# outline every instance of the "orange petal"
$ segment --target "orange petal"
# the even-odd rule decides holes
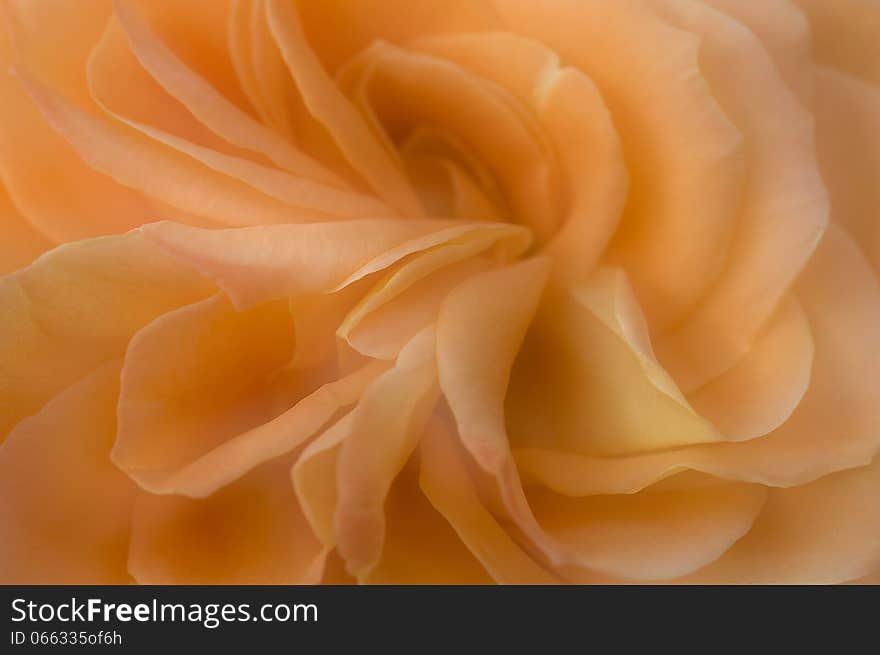
[[[283,391],[273,388],[270,375],[291,360],[294,344],[293,324],[286,302],[278,301],[238,313],[221,294],[170,312],[158,318],[134,335],[126,351],[119,405],[119,433],[113,451],[114,462],[135,480],[147,487],[162,486],[182,468],[230,438],[280,414],[273,401],[286,405]]]
[[[341,446],[336,467],[337,499],[334,521],[338,552],[346,561],[347,571],[359,578],[365,577],[380,560],[385,536],[385,517],[383,505],[394,480],[415,448],[438,397],[433,327],[428,327],[415,336],[402,350],[394,367],[371,384],[352,413],[350,434]]]
[[[765,437],[737,443],[718,443],[626,457],[598,458],[539,449],[518,450],[516,457],[523,479],[537,479],[550,488],[567,495],[631,493],[682,470],[693,469],[723,478],[786,487],[805,484],[830,473],[868,464],[880,448],[880,438],[875,427],[880,419],[880,382],[874,372],[880,365],[880,337],[875,326],[880,325],[880,288],[876,276],[856,246],[843,231],[832,224],[797,286],[797,296],[808,318],[815,346],[811,385],[789,420]]]
[[[111,463],[109,455],[116,429],[115,410],[120,363],[117,359],[100,367],[53,399],[37,414],[21,422],[0,447],[0,520],[4,534],[0,546],[0,579],[5,584],[126,584],[131,580],[126,570],[130,517],[135,488]]]
[[[267,0],[266,6],[269,25],[289,69],[307,106],[313,114],[331,133],[342,151],[354,167],[386,201],[407,216],[420,218],[422,211],[419,202],[405,179],[397,162],[393,161],[375,139],[361,117],[350,104],[326,72],[305,39],[295,6],[288,3]]]
[[[691,407],[672,379],[655,358],[645,322],[622,270],[599,269],[579,286],[548,295],[527,338],[513,372],[506,401],[508,433],[515,446],[548,448],[591,455],[618,455],[721,440],[717,430]]]
[[[178,496],[139,494],[132,519],[129,569],[133,577],[141,584],[311,584],[321,579],[325,553],[306,521],[292,491],[288,474],[291,460],[288,456],[266,463],[206,499],[195,500]]]
[[[103,363],[121,356],[132,334],[156,316],[207,296],[213,291],[210,284],[145,240],[137,232],[126,236],[108,237],[70,244],[51,251],[23,270],[0,279],[0,406],[0,434],[5,434],[18,420],[36,411],[52,396],[83,377]]]
[[[870,574],[880,563],[880,484],[880,458],[875,458],[874,462],[866,466],[833,474],[806,485],[785,489],[771,490],[766,504],[751,531],[714,564],[682,581],[688,583],[742,584],[837,584]]]
[[[647,489],[639,493],[577,498],[566,497],[541,489],[529,490],[528,498],[538,520],[548,533],[571,550],[578,565],[605,575],[633,581],[668,580],[687,574],[717,559],[750,529],[764,502],[765,488],[759,485],[711,482],[691,489]]]
[[[434,508],[447,519],[461,540],[488,571],[494,581],[503,584],[557,584],[558,580],[526,554],[483,505],[468,472],[452,433],[437,418],[429,424],[421,443],[421,461],[419,485]],[[452,582],[451,578],[442,582]]]

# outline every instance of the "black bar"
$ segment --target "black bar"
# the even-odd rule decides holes
[[[0,586],[5,630],[0,637],[0,653],[33,652],[47,649],[140,652],[205,652],[212,647],[224,652],[350,652],[353,644],[358,652],[484,652],[478,644],[492,643],[489,653],[501,652],[501,647],[533,645],[537,653],[574,652],[606,653],[648,648],[662,652],[690,644],[706,653],[740,640],[743,648],[764,652],[769,634],[784,636],[783,646],[803,639],[814,648],[822,635],[832,635],[838,647],[862,634],[872,635],[864,644],[869,652],[877,651],[880,587],[448,587],[174,587]]]

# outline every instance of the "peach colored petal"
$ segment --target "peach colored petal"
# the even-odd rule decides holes
[[[134,480],[146,488],[160,487],[179,470],[234,436],[277,416],[275,402],[286,404],[285,394],[273,386],[270,376],[290,360],[294,346],[293,322],[286,301],[276,301],[241,312],[236,311],[225,297],[219,294],[198,303],[185,306],[161,316],[135,334],[126,350],[118,409],[119,429],[112,455],[114,462]]]
[[[529,490],[528,497],[536,517],[548,533],[573,552],[575,563],[588,570],[630,581],[669,580],[689,573],[717,559],[750,529],[764,502],[766,491],[763,486],[738,483],[702,486],[689,490],[646,490],[636,494],[571,498],[543,490]]]
[[[249,20],[250,34],[250,57],[253,64],[253,78],[269,125],[273,126],[277,133],[291,139],[296,139],[295,115],[297,100],[297,90],[269,27],[265,2],[261,0],[255,0],[251,3]]]
[[[735,0],[703,0],[708,4],[713,6],[741,22],[755,34],[773,58],[783,78],[804,106],[811,108],[814,95],[812,75],[813,60],[812,47],[812,32],[809,22],[794,0],[768,0],[758,3]]]
[[[350,435],[341,445],[336,468],[337,499],[334,523],[338,552],[345,561],[348,572],[360,579],[366,576],[381,558],[385,534],[384,502],[394,480],[415,448],[439,394],[436,380],[435,345],[434,328],[430,326],[421,331],[402,350],[393,368],[374,381],[363,395],[352,413]]]
[[[331,80],[305,39],[296,9],[292,4],[267,0],[266,5],[269,25],[289,69],[307,106],[315,117],[331,132],[340,148],[351,163],[386,201],[404,214],[413,217],[421,217],[422,211],[419,202],[404,177],[397,162],[393,161],[374,138],[365,123]]]
[[[301,1],[298,6],[306,34],[329,71],[336,72],[340,66],[372,43],[381,40],[405,46],[419,36],[480,31],[501,28],[501,21],[490,0],[327,0],[319,3]],[[338,25],[346,25],[345,39],[338,38]]]
[[[146,490],[155,493],[172,493],[198,498],[207,497],[264,462],[292,451],[318,432],[342,409],[355,403],[365,387],[388,367],[384,362],[372,362],[351,374],[323,385],[276,418],[233,437],[166,477],[155,480],[139,475],[138,483]]]
[[[555,563],[559,558],[555,545],[549,541],[534,520],[522,491],[510,451],[505,427],[504,398],[512,365],[541,297],[550,272],[551,262],[546,258],[534,258],[474,276],[451,292],[441,307],[437,322],[437,356],[440,387],[452,411],[461,441],[480,467],[495,480],[504,505],[518,527]]]
[[[314,181],[341,187],[346,186],[343,180],[279,137],[223,96],[203,78],[199,76],[182,61],[173,52],[150,28],[129,1],[116,3],[116,16],[125,32],[132,51],[143,66],[167,92],[185,106],[195,118],[220,137],[239,148],[249,149],[262,154],[289,172],[307,177]]]
[[[669,375],[655,359],[645,322],[623,272],[615,269],[600,269],[582,284],[547,296],[514,369],[506,401],[508,429],[512,443],[518,447],[539,447],[591,455],[618,455],[721,440],[716,428],[695,412]]]
[[[79,106],[86,106],[91,103],[123,121],[127,120],[139,125],[147,125],[163,132],[177,135],[203,147],[260,163],[266,163],[266,159],[246,149],[237,148],[209,130],[190,113],[187,108],[165,90],[150,74],[136,57],[127,34],[116,16],[110,16],[103,33],[94,46],[85,65],[87,89],[90,98]],[[125,85],[119,84],[120,80],[125,80]]]
[[[485,230],[486,224],[457,224],[432,220],[418,221],[402,221],[391,219],[364,220],[282,225],[222,230],[205,230],[167,222],[156,223],[140,228],[144,235],[215,282],[240,309],[278,298],[336,292],[394,264],[409,255],[461,237],[471,232]],[[510,240],[510,249],[518,248],[529,235],[514,231]]]
[[[211,285],[135,233],[123,236],[100,238],[63,246],[47,253],[23,270],[0,279],[0,399],[0,434],[5,434],[18,420],[36,411],[51,397],[104,363],[121,356],[131,335],[156,316],[209,295],[212,291]]]
[[[515,220],[529,226],[539,241],[547,240],[557,228],[560,217],[558,168],[555,155],[534,118],[518,100],[500,87],[447,60],[398,48],[386,43],[376,43],[340,72],[340,85],[355,88],[351,92],[362,112],[372,114],[375,132],[381,134],[388,149],[394,149],[393,136],[407,133],[422,123],[464,142],[494,178]],[[484,129],[491,123],[493,130]]]
[[[39,255],[52,248],[54,244],[32,226],[14,207],[0,181],[0,233],[4,234],[0,245],[0,276],[28,265]]]
[[[368,584],[448,584],[453,581],[457,584],[492,584],[493,580],[481,564],[468,549],[443,517],[432,507],[418,487],[414,466],[408,466],[395,480],[388,494],[384,509],[386,517],[386,534],[382,551],[382,558],[362,581]]]
[[[774,489],[770,491],[767,502],[751,531],[715,563],[698,572],[683,582],[741,584],[836,584],[869,574],[880,566],[880,534],[876,528],[880,523],[880,458],[875,458],[874,462],[865,466],[827,476],[809,484],[788,489]]]
[[[63,0],[8,0],[0,10],[0,14],[6,14],[19,60],[30,70],[34,70],[47,85],[79,102],[88,102],[88,95],[85,76],[85,64],[95,43],[99,40],[113,9],[113,0],[86,0],[72,4]]]
[[[305,448],[291,469],[290,475],[300,506],[312,530],[327,550],[335,548],[336,538],[333,522],[337,504],[337,464],[342,443],[351,433],[354,417],[353,409],[331,426]]]
[[[282,458],[264,464],[208,498],[196,500],[178,496],[139,494],[132,518],[131,541],[128,564],[132,576],[141,584],[309,584],[319,581],[323,570],[325,553],[306,522],[291,489],[288,474],[291,458]]]
[[[116,360],[103,365],[53,399],[37,414],[21,422],[0,447],[0,522],[3,526],[3,538],[0,542],[0,580],[4,584],[126,584],[131,580],[126,570],[130,512],[136,488],[111,464],[108,456],[115,432],[115,409],[120,361]],[[100,511],[95,511],[96,500],[100,500]]]
[[[419,485],[432,506],[447,519],[459,537],[491,575],[494,581],[504,584],[557,584],[559,579],[544,569],[523,551],[483,505],[452,435],[440,420],[434,419],[429,425],[421,442],[421,461]]]
[[[147,138],[131,127],[102,120],[99,116],[79,109],[19,70],[25,87],[49,120],[79,152],[90,165],[112,176],[122,184],[137,188],[174,206],[216,222],[236,225],[249,224],[296,222],[310,217],[308,212],[291,206],[264,193],[281,179],[290,179],[287,174],[241,160],[230,159],[224,155],[184,143],[168,134],[162,137],[171,148]],[[247,184],[224,174],[228,172],[247,176]],[[297,181],[299,187],[310,183]],[[152,130],[152,136],[161,136]]]
[[[227,35],[231,6],[230,0],[189,0],[185,3],[171,2],[155,2],[151,0],[125,0],[127,7],[139,15],[161,41],[165,43],[175,56],[219,93],[241,109],[250,110],[249,103],[239,83],[230,55]]]
[[[644,3],[629,1],[592,3],[588,12],[578,0],[554,0],[538,3],[525,0],[500,0],[495,3],[511,31],[538,39],[592,79],[605,101],[619,133],[631,184],[625,214],[614,239],[608,262],[626,267],[651,326],[665,326],[681,316],[699,297],[720,270],[719,252],[723,252],[733,229],[742,188],[743,157],[741,136],[719,107],[700,70],[698,37],[660,22]]]
[[[784,423],[796,409],[810,385],[814,349],[814,345],[807,318],[797,301],[787,297],[782,303],[779,309],[753,347],[736,365],[721,376],[688,396],[688,400],[697,412],[713,423],[728,440],[738,441],[765,435]]]
[[[539,449],[524,449],[514,453],[524,480],[536,480],[562,494],[576,496],[613,493],[631,493],[682,470],[693,469],[723,478],[786,487],[805,484],[832,472],[866,465],[880,449],[880,436],[875,428],[880,417],[880,382],[874,372],[880,364],[880,343],[876,327],[880,322],[880,287],[873,271],[845,232],[831,225],[798,285],[797,296],[809,320],[815,346],[811,385],[792,416],[777,429],[762,438],[738,443],[720,443],[626,457],[598,458]]]
[[[880,214],[880,189],[876,183],[877,173],[880,168],[880,87],[867,84],[859,79],[832,69],[820,67],[815,70],[817,94],[816,108],[817,144],[822,173],[831,197],[834,221],[846,227],[866,253],[876,270],[880,272],[880,230],[877,225]]]
[[[439,271],[418,279],[406,279],[419,273],[416,269],[421,268],[420,257],[403,266],[375,286],[347,316],[337,332],[352,348],[365,355],[383,359],[394,359],[403,346],[424,327],[436,322],[439,309],[449,293],[471,276],[491,269],[491,263],[480,257],[446,265]],[[439,247],[426,253],[423,258],[435,253],[444,257],[451,256],[446,250],[461,251],[461,245]],[[397,288],[404,284],[409,284],[405,289]],[[451,255],[457,257],[459,252]]]
[[[254,0],[230,0],[227,21],[227,41],[230,58],[243,94],[247,97],[250,105],[258,116],[261,125],[270,125],[272,118],[267,102],[263,97],[254,63],[252,41],[251,19],[254,9]]]
[[[57,243],[103,234],[123,232],[150,219],[154,212],[147,201],[137,193],[120,187],[111,179],[93,170],[82,162],[75,151],[47,125],[44,118],[25,92],[20,81],[8,71],[14,60],[3,5],[0,9],[0,97],[4,98],[0,106],[0,177],[10,198],[23,216],[38,230]],[[27,7],[38,5],[28,2]]]
[[[701,68],[725,112],[745,136],[747,144],[747,181],[740,218],[723,272],[698,309],[682,323],[656,341],[658,355],[686,393],[707,382],[734,364],[746,351],[812,253],[828,222],[829,204],[815,155],[814,121],[785,84],[771,59],[755,35],[731,18],[704,5],[671,0],[656,1],[659,13],[678,27],[692,31],[702,38]]]
[[[418,49],[449,58],[508,89],[534,110],[542,128],[557,154],[567,187],[567,219],[547,246],[547,252],[555,256],[555,267],[568,279],[579,279],[594,266],[617,226],[626,196],[628,178],[618,136],[605,103],[595,85],[577,69],[560,66],[557,55],[539,43],[507,33],[483,33],[451,35],[422,39],[415,44]]]
[[[514,226],[499,224],[473,230],[418,254],[404,263],[381,280],[363,297],[347,316],[336,333],[365,354],[376,357],[393,357],[397,355],[400,337],[408,332],[412,321],[434,316],[444,290],[448,291],[455,279],[486,265],[485,261],[467,264],[463,262],[491,249],[501,250],[501,256],[508,257],[513,253],[505,253],[505,241],[514,245],[525,237],[524,229]],[[357,346],[356,342],[363,346],[365,341],[355,338],[353,334],[369,316],[403,295],[407,320],[386,326],[391,331],[374,335],[372,348],[364,350]],[[438,275],[437,271],[455,268]],[[422,327],[431,321],[426,321],[417,327]]]
[[[794,0],[804,11],[810,23],[816,59],[823,64],[832,66],[862,79],[874,85],[880,85],[880,45],[876,36],[880,30],[880,8],[875,0],[836,0],[832,3],[821,0]]]

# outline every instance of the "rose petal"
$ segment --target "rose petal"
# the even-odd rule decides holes
[[[494,581],[503,584],[557,584],[558,580],[526,554],[483,505],[456,444],[452,432],[435,418],[429,425],[421,442],[421,463],[419,485],[432,506],[444,516],[455,530],[459,538],[488,571]]]
[[[279,458],[263,465],[205,499],[195,500],[178,496],[139,494],[132,519],[129,571],[140,584],[311,584],[321,579],[325,552],[306,522],[290,486],[289,476],[290,458]]]
[[[832,474],[809,484],[787,489],[774,489],[769,493],[767,502],[751,531],[716,562],[682,581],[688,583],[743,584],[837,584],[868,574],[880,565],[880,532],[876,529],[880,522],[880,457],[867,466]]]
[[[37,256],[52,248],[54,244],[30,224],[17,210],[13,205],[1,182],[0,184],[0,232],[5,236],[0,243],[0,275],[22,268],[33,262]]]
[[[158,318],[134,335],[126,351],[118,411],[119,431],[112,455],[114,462],[136,481],[147,488],[161,487],[181,469],[233,436],[257,426],[279,414],[272,401],[285,402],[284,392],[274,388],[269,376],[291,359],[294,345],[294,330],[287,303],[279,301],[238,313],[221,294],[170,312]]]
[[[28,96],[21,84],[8,70],[15,60],[7,27],[11,28],[4,4],[0,12],[0,97],[4,98],[0,106],[0,176],[10,197],[22,215],[42,233],[55,242],[63,242],[109,233],[122,232],[151,219],[156,212],[145,199],[135,192],[118,186],[114,181],[85,165],[70,145],[48,127],[44,118]],[[84,11],[73,22],[60,18],[48,23],[71,26],[63,41],[51,40],[54,53],[69,38],[86,41],[79,48],[92,47],[88,36],[96,30],[94,26],[87,30],[72,28],[77,24],[92,21],[96,17]],[[71,50],[65,58],[52,57],[50,63],[59,59],[77,61],[78,57]],[[68,3],[57,3],[56,10],[65,12],[72,8]],[[24,3],[26,9],[38,8],[46,3]],[[45,57],[31,57],[31,63],[44,61]],[[37,41],[19,36],[19,41],[33,43]],[[98,21],[97,31],[104,25]]]
[[[723,478],[786,487],[805,484],[829,473],[868,464],[880,448],[880,438],[875,427],[880,419],[880,381],[873,373],[880,364],[880,336],[875,328],[880,322],[880,287],[873,271],[848,235],[832,224],[797,286],[797,297],[808,317],[815,345],[812,384],[792,416],[776,430],[762,438],[738,443],[721,443],[619,458],[597,458],[538,449],[516,451],[516,459],[525,480],[533,478],[560,493],[576,496],[610,493],[631,493],[682,470],[693,469]]]
[[[729,369],[748,349],[815,248],[828,222],[829,202],[815,156],[814,118],[799,104],[756,36],[736,21],[704,5],[669,0],[655,2],[661,15],[678,27],[695,32],[702,40],[700,61],[704,75],[727,115],[745,136],[747,144],[747,182],[740,215],[724,271],[694,314],[656,341],[658,356],[685,391],[689,392]]]
[[[688,396],[688,400],[697,412],[713,423],[728,440],[739,441],[765,435],[783,424],[796,409],[810,385],[814,350],[814,345],[807,318],[797,301],[787,298],[755,344],[740,362],[721,376]]]
[[[576,563],[589,570],[625,580],[669,580],[691,572],[717,559],[750,529],[764,502],[766,492],[763,486],[726,482],[682,490],[647,489],[639,493],[578,498],[565,497],[542,489],[529,489],[528,498],[537,519],[550,535],[573,552]]]
[[[880,272],[880,233],[877,218],[880,213],[880,189],[876,183],[876,173],[880,168],[880,89],[836,70],[820,67],[815,70],[817,93],[816,111],[817,131],[817,146],[823,175],[831,197],[834,221],[847,227],[866,254],[876,270]]]
[[[719,252],[724,252],[736,220],[743,179],[743,154],[740,134],[723,113],[700,72],[698,37],[663,24],[643,2],[593,2],[588,12],[578,0],[555,0],[539,3],[522,0],[501,0],[495,4],[513,32],[538,39],[592,79],[604,99],[620,134],[631,185],[625,214],[613,241],[608,263],[625,266],[650,324],[655,328],[670,324],[695,303],[720,270]]]
[[[0,430],[4,435],[18,420],[38,410],[47,400],[103,363],[121,356],[131,335],[156,316],[207,296],[214,291],[210,284],[145,240],[137,232],[129,235],[94,239],[64,246],[49,252],[25,269],[0,280]]]
[[[115,434],[115,403],[118,390],[120,361],[110,361],[53,399],[37,414],[21,422],[0,447],[0,522],[3,526],[3,538],[0,542],[0,580],[5,584],[126,584],[131,580],[126,570],[130,512],[136,488],[110,463],[109,454]],[[100,501],[100,512],[95,509],[96,499]]]
[[[815,54],[819,62],[847,72],[875,85],[880,85],[880,47],[876,36],[880,30],[880,9],[873,0],[836,0],[830,3],[822,0],[795,0],[807,16],[811,28]]]
[[[295,6],[286,3],[267,0],[266,6],[269,25],[289,69],[309,110],[331,133],[345,156],[378,193],[405,215],[418,218],[423,214],[418,200],[407,183],[398,165],[374,138],[366,124],[331,80],[305,39]]]
[[[557,153],[567,187],[567,219],[547,246],[547,252],[555,255],[555,267],[566,279],[579,280],[594,266],[617,226],[626,196],[628,178],[618,136],[603,98],[591,80],[576,69],[560,66],[557,55],[539,43],[509,33],[491,33],[447,35],[421,39],[416,44],[417,49],[454,60],[494,83],[501,84],[534,110],[542,128]]]
[[[549,275],[551,263],[547,258],[534,258],[472,277],[454,290],[441,307],[437,323],[437,355],[440,386],[454,416],[461,441],[480,467],[494,479],[505,507],[518,527],[555,563],[560,559],[556,549],[536,523],[526,502],[510,452],[504,418],[504,398],[512,365],[540,299]]]
[[[581,285],[548,296],[540,309],[514,369],[506,401],[508,429],[513,446],[546,448],[589,455],[618,455],[721,440],[716,428],[695,412],[669,375],[654,357],[647,328],[623,271],[611,269],[600,269]]]
[[[338,552],[346,561],[346,569],[353,575],[363,579],[380,560],[385,536],[384,502],[394,480],[415,448],[438,396],[433,327],[428,327],[415,336],[401,352],[394,367],[371,384],[352,413],[350,434],[341,445],[336,468],[337,500],[334,521]]]

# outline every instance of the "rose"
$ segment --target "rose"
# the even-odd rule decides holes
[[[10,274],[0,280],[0,501],[2,579],[7,582],[414,582],[842,582],[876,574],[880,561],[880,382],[877,377],[880,294],[875,277],[880,61],[876,56],[880,9],[868,0],[740,2],[733,0],[418,2],[331,1],[67,2],[11,1],[4,9],[0,163],[4,188],[2,262]]]

